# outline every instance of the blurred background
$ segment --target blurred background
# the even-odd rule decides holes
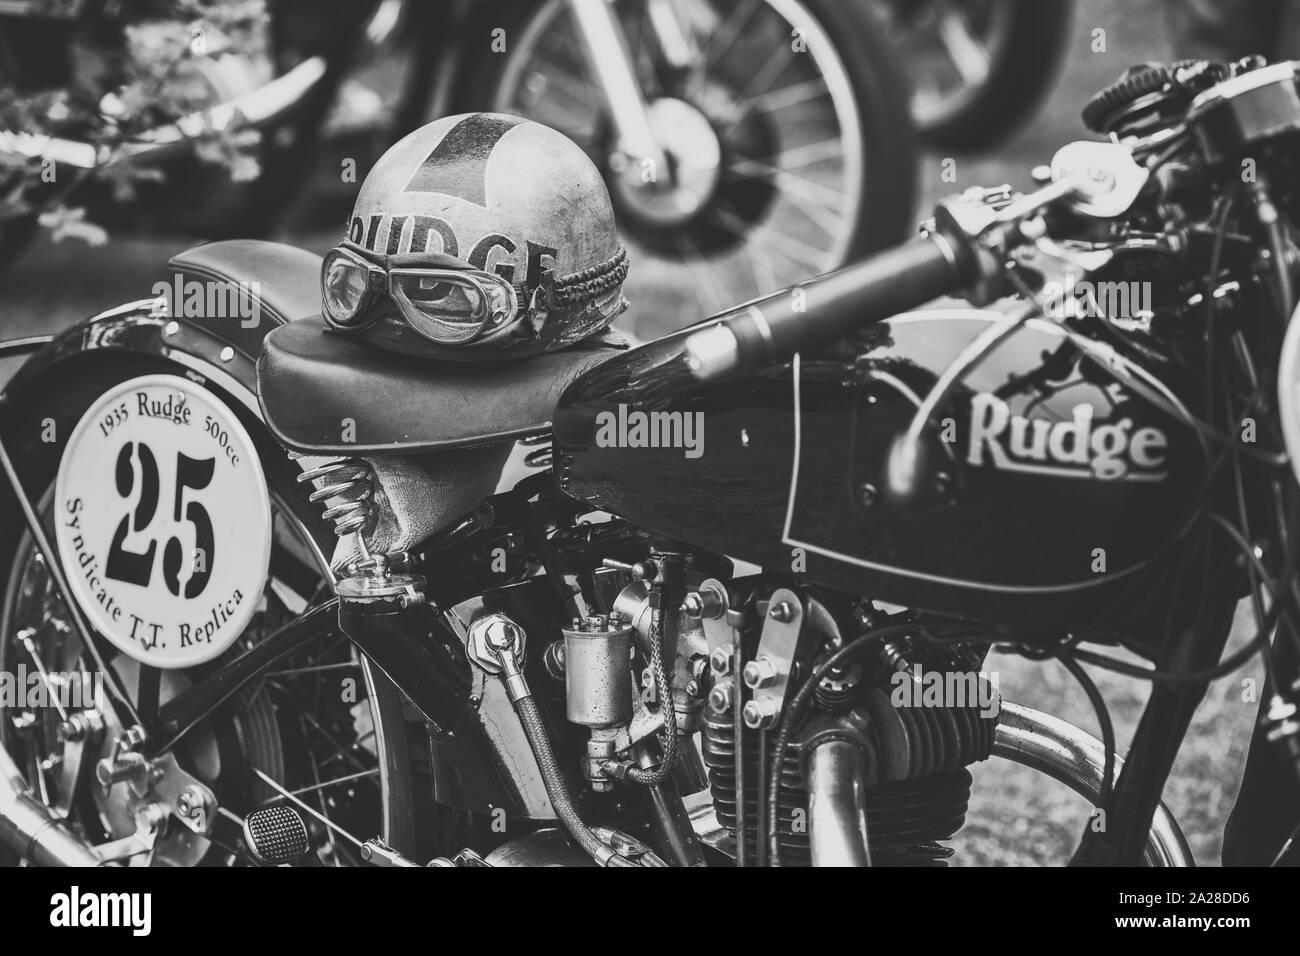
[[[781,287],[836,261],[900,239],[945,195],[975,185],[1031,186],[1030,170],[1072,139],[1089,136],[1078,116],[1088,97],[1136,62],[1170,59],[1175,51],[1164,4],[1155,0],[1032,0],[1051,20],[1018,37],[1017,67],[966,120],[945,116],[941,88],[954,71],[975,78],[990,65],[946,16],[957,3],[855,2],[878,24],[869,44],[843,47],[840,62],[814,63],[833,89],[836,71],[866,98],[859,143],[846,143],[873,172],[870,221],[839,220],[832,190],[856,188],[832,183],[839,166],[822,177],[816,146],[849,135],[832,102],[817,104],[816,73],[772,85],[784,104],[729,104],[723,148],[745,157],[732,171],[758,170],[733,197],[740,215],[752,199],[775,218],[787,201],[786,219],[747,217],[742,240],[693,256],[659,240],[660,209],[627,207],[635,228],[626,330],[642,338],[656,337],[758,293]],[[601,107],[563,26],[564,10],[554,2],[552,20],[524,14],[502,35],[518,66],[485,79],[473,72],[460,84],[437,79],[441,60],[419,45],[389,44],[349,62],[332,94],[321,136],[292,158],[293,198],[258,230],[279,240],[323,252],[337,240],[364,172],[395,135],[445,111],[506,106],[559,126],[584,145],[601,137]],[[164,217],[102,222],[64,210],[20,243],[5,243],[0,270],[0,324],[5,338],[54,332],[116,303],[147,297],[173,254],[211,236],[237,234],[239,221],[182,229]],[[1199,864],[1217,864],[1223,824],[1235,796],[1264,677],[1253,665],[1211,687],[1166,789],[1165,800],[1181,823]],[[1077,842],[1090,808],[1072,794],[1025,769],[994,762],[977,768],[973,804],[953,862],[962,865],[1063,863]],[[1097,732],[1087,699],[1062,666],[994,655],[989,661],[1007,698],[1042,709]],[[1094,676],[1109,701],[1123,753],[1145,702],[1146,687],[1125,677],[1097,671]],[[716,74],[699,81],[697,107],[731,76],[762,74],[766,60],[746,51],[744,36],[735,52],[719,53]],[[211,5],[235,13],[207,36],[181,35],[181,43],[252,42],[246,3],[191,5],[212,20]],[[729,29],[728,4],[674,3],[690,33],[713,38]],[[246,145],[225,137],[208,151],[238,179],[256,172],[243,165]],[[0,57],[0,75],[7,82],[0,113],[10,118],[21,113],[13,84],[14,34]],[[765,30],[771,42],[783,42],[800,7],[773,2]],[[792,166],[778,173],[763,165],[774,147],[745,141],[778,134]],[[490,19],[463,21],[479,30],[456,43],[489,45]],[[989,25],[988,3],[970,3],[966,26]],[[854,5],[836,0],[804,7],[832,19],[847,15],[826,10]],[[653,121],[687,128],[694,120],[667,109]],[[785,128],[749,124],[754,112],[781,115]],[[689,241],[707,244],[727,230],[726,209],[716,228]],[[621,3],[635,58],[639,26]],[[1243,614],[1232,644],[1237,647],[1252,624]],[[355,17],[350,33],[384,27]],[[893,80],[909,71],[915,99]],[[340,6],[327,2],[298,13],[314,23],[314,11]],[[918,139],[907,126],[908,111],[924,126]],[[561,92],[573,102],[548,114]],[[400,23],[388,29],[431,37]],[[0,363],[1,381],[17,360]],[[446,35],[448,19],[428,26]],[[687,183],[690,163],[681,162],[680,177]],[[661,99],[670,83],[658,72]],[[452,92],[425,95],[440,83]],[[352,161],[356,177],[340,174]]]

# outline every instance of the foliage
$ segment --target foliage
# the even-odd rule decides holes
[[[41,0],[41,12],[64,18],[70,34],[72,67],[66,83],[57,89],[31,89],[21,77],[5,77],[0,56],[0,126],[0,144],[0,230],[8,220],[36,215],[55,238],[74,237],[94,243],[103,242],[104,231],[87,219],[86,210],[76,205],[78,190],[92,179],[104,184],[114,203],[131,203],[141,182],[162,181],[163,171],[129,156],[129,145],[146,133],[221,102],[222,76],[271,78],[266,0]],[[192,142],[196,155],[204,162],[223,168],[236,183],[255,179],[260,173],[256,156],[259,133],[237,125],[218,132],[204,116],[203,130]],[[48,159],[40,138],[55,137],[94,145],[99,165],[91,171]],[[19,138],[24,142],[28,156],[12,151]]]

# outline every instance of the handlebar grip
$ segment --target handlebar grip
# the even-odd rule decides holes
[[[942,233],[931,234],[848,267],[743,305],[719,317],[717,322],[688,337],[684,347],[688,363],[696,378],[707,379],[735,372],[746,371],[786,357],[799,350],[838,339],[871,322],[878,321],[952,291],[965,284],[967,274],[960,245],[950,242]]]

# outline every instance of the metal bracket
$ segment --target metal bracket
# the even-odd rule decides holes
[[[775,590],[770,598],[755,658],[746,664],[741,675],[742,682],[752,691],[752,698],[743,706],[744,724],[752,729],[767,729],[774,726],[783,706],[805,613],[802,598],[792,590],[783,588]]]

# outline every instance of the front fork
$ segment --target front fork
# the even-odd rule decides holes
[[[637,183],[652,182],[669,184],[671,173],[654,131],[628,43],[609,0],[568,0],[569,7],[598,84],[604,92],[618,141],[615,154],[621,157],[622,173]],[[644,179],[641,171],[648,166],[655,173],[649,180]],[[660,10],[660,20],[672,19],[672,10]]]

